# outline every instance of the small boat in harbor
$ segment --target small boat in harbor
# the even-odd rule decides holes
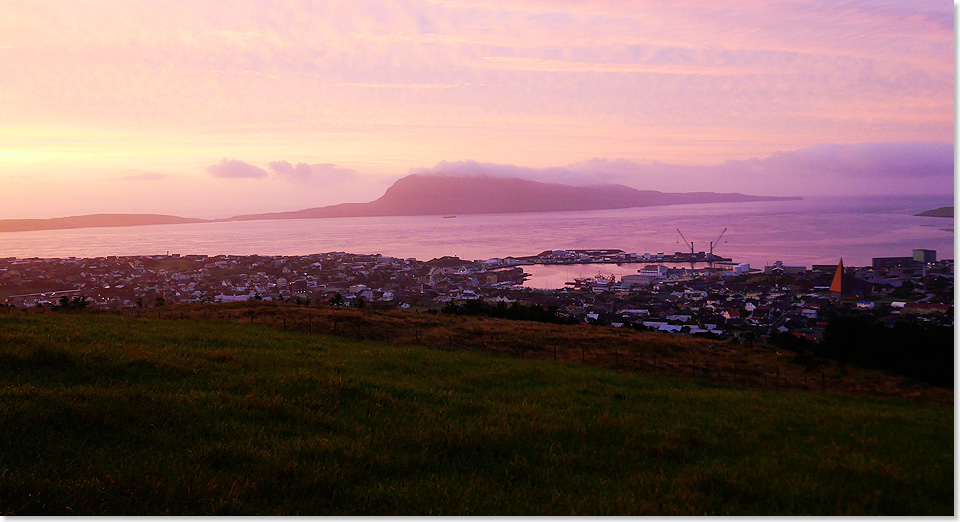
[[[444,215],[443,217],[444,219],[451,218],[455,218],[458,216],[454,215]]]

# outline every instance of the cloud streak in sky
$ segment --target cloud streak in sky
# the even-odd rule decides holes
[[[116,179],[127,181],[152,181],[166,179],[172,177],[168,174],[148,171],[135,171],[130,173],[119,176]]]
[[[600,62],[527,58],[487,56],[480,58],[483,63],[493,69],[524,71],[567,73],[602,73],[684,75],[721,76],[733,76],[759,74],[764,71],[758,68],[728,67],[720,67],[704,65],[651,64],[622,62]]]

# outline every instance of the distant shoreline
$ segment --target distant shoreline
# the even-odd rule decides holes
[[[270,214],[263,214],[264,217],[235,216],[227,218],[210,219],[190,218],[168,215],[128,214],[92,214],[85,215],[55,218],[21,219],[0,219],[0,233],[10,233],[102,228],[114,228],[177,224],[189,224],[289,220],[350,218],[357,217],[406,217],[429,216],[447,217],[440,214],[382,214],[335,216],[306,216],[276,217]],[[664,203],[664,204],[627,207],[588,209],[567,209],[539,211],[535,210],[508,212],[463,212],[462,215],[481,215],[550,212],[575,212],[587,210],[618,210],[622,208],[633,208],[671,206],[690,203]],[[786,198],[751,201],[735,201],[739,203],[756,203],[768,201],[802,200],[800,197]],[[693,203],[691,204],[708,204],[729,203],[725,201]]]
[[[172,224],[186,224],[210,222],[212,220],[155,214],[91,214],[86,215],[41,219],[8,219],[0,220],[0,232],[18,232],[77,229],[84,228],[106,228]]]
[[[947,206],[945,207],[941,207],[934,209],[928,210],[914,215],[916,216],[929,217],[954,218],[954,206]]]

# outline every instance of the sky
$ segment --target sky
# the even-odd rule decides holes
[[[0,0],[0,218],[60,216],[99,212],[165,213],[201,217],[288,210],[376,198],[397,178],[412,173],[518,176],[547,182],[613,183],[664,191],[732,191],[767,195],[868,194],[954,194],[954,5],[943,1],[773,0],[768,2],[583,0],[211,1]]]

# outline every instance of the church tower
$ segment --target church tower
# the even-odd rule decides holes
[[[830,291],[835,293],[842,294],[843,290],[844,268],[842,258],[841,258],[838,265],[833,279],[830,287]]]

